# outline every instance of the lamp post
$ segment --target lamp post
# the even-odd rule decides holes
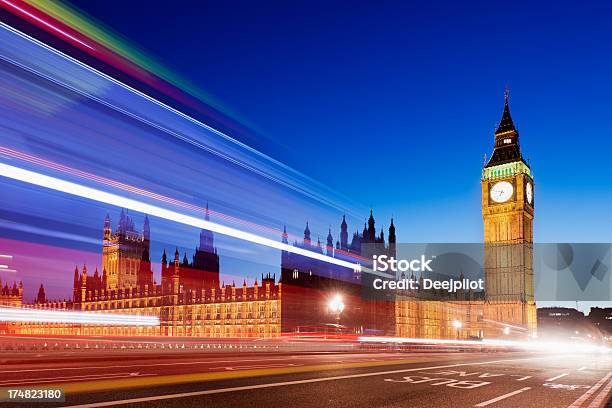
[[[456,330],[456,337],[458,341],[460,337],[460,330],[462,327],[462,322],[459,320],[453,320],[452,325]]]
[[[341,296],[337,294],[332,299],[329,303],[329,310],[333,313],[335,314],[337,329],[338,330],[339,330],[340,320],[340,316],[345,307],[345,305],[343,301]]]

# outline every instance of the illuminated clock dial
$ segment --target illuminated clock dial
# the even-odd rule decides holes
[[[492,200],[498,203],[502,203],[508,201],[512,197],[513,193],[513,188],[512,184],[506,181],[502,181],[493,185],[490,190],[490,196]]]
[[[526,185],[526,194],[527,202],[530,204],[532,204],[533,198],[533,189],[532,184],[528,182]]]

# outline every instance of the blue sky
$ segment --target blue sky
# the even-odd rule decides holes
[[[398,235],[402,241],[480,241],[481,237],[479,178],[484,154],[491,152],[494,127],[502,114],[504,86],[509,85],[512,116],[520,130],[524,156],[531,158],[536,180],[536,241],[612,241],[612,216],[607,209],[612,198],[608,152],[612,150],[610,111],[612,31],[607,17],[612,6],[605,2],[574,3],[484,2],[389,2],[382,5],[364,2],[216,2],[174,2],[172,7],[157,7],[141,2],[73,2],[78,6],[140,46],[239,113],[262,136],[260,149],[359,201],[366,210],[371,204],[384,222],[393,214],[398,222]]]

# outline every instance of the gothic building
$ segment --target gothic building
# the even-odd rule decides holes
[[[162,286],[168,287],[171,283],[174,276],[179,276],[183,290],[198,290],[215,288],[219,288],[220,283],[219,278],[220,269],[219,264],[219,256],[214,245],[214,237],[212,232],[208,230],[202,229],[199,238],[199,244],[196,248],[191,262],[188,261],[187,253],[185,253],[181,262],[177,264],[179,254],[176,248],[173,262],[168,263],[167,256],[165,250],[162,256]],[[207,203],[206,207],[205,218],[208,222],[210,218],[209,208]]]
[[[482,191],[482,213],[484,224],[484,270],[485,286],[484,297],[476,297],[471,293],[463,294],[456,299],[432,302],[420,300],[417,293],[405,293],[398,297],[396,303],[396,334],[403,337],[466,338],[524,338],[535,335],[537,326],[533,276],[533,235],[534,197],[533,176],[529,163],[523,158],[519,141],[519,133],[510,114],[507,90],[502,117],[494,133],[494,152],[483,168],[481,181]],[[460,322],[459,328],[454,327],[453,322]]]
[[[9,282],[5,282],[3,287],[2,279],[0,281],[0,307],[10,307],[17,308],[22,307],[23,301],[23,285],[21,281],[19,283],[15,281],[9,286]],[[20,328],[18,322],[6,322],[0,321],[0,334],[16,334],[20,333]]]
[[[281,281],[283,285],[282,319],[282,332],[289,332],[303,330],[308,327],[324,328],[331,324],[339,324],[346,330],[352,332],[383,332],[390,335],[393,330],[393,303],[363,299],[362,292],[361,273],[343,266],[282,250],[281,257]],[[348,226],[344,215],[340,227],[340,238],[334,247],[332,231],[330,227],[324,247],[319,239],[313,244],[310,229],[307,221],[302,242],[294,241],[293,246],[324,254],[330,257],[356,263],[367,264],[370,255],[364,253],[366,244],[376,244],[377,250],[392,251],[394,256],[396,242],[395,227],[392,219],[390,224],[388,239],[389,245],[385,245],[385,238],[383,229],[377,234],[372,210],[362,233],[355,232],[349,245],[348,240]],[[347,306],[340,319],[328,310],[329,297],[341,296]],[[288,243],[288,235],[285,227],[282,236],[282,243]]]
[[[142,233],[137,230],[131,217],[122,211],[114,232],[108,215],[104,223],[101,273],[96,269],[92,275],[85,264],[80,271],[75,267],[72,301],[48,302],[41,284],[35,304],[21,305],[22,285],[5,286],[0,292],[0,305],[122,313],[159,316],[160,324],[155,327],[26,323],[0,326],[0,332],[19,332],[25,334],[150,335],[224,337],[277,337],[284,333],[322,329],[350,333],[378,334],[412,338],[472,339],[485,337],[524,338],[536,331],[536,313],[533,286],[533,234],[534,200],[533,175],[521,152],[517,130],[511,118],[506,94],[502,118],[495,132],[494,152],[482,171],[482,212],[484,223],[484,256],[485,294],[461,293],[435,301],[411,291],[397,291],[382,300],[368,298],[363,291],[369,285],[360,271],[288,251],[281,251],[280,280],[269,274],[249,286],[245,280],[242,286],[219,284],[219,258],[211,231],[200,231],[199,242],[191,261],[176,249],[170,260],[164,249],[160,284],[154,281],[151,268],[149,219],[145,216]],[[339,239],[335,241],[330,227],[324,244],[319,238],[314,243],[308,221],[301,242],[293,242],[296,247],[365,266],[371,262],[370,250],[396,257],[396,231],[392,218],[386,238],[382,228],[378,234],[372,210],[361,233],[355,231],[349,243],[348,225],[344,216],[340,225]],[[334,308],[334,299],[342,298],[343,309]],[[289,236],[285,228],[280,239],[288,245]],[[208,205],[204,217],[209,219]]]
[[[104,224],[102,263],[102,276],[95,272],[96,279],[91,283],[111,290],[136,286],[141,286],[152,283],[152,273],[144,268],[142,264],[150,261],[149,257],[150,251],[150,229],[148,217],[145,217],[142,234],[136,230],[133,219],[122,210],[116,230],[113,232],[110,218],[107,214]]]
[[[489,321],[502,322],[508,327],[520,327],[530,334],[535,334],[537,321],[534,288],[533,251],[534,187],[533,176],[530,165],[523,157],[519,140],[519,133],[510,114],[508,94],[506,90],[504,108],[501,120],[494,134],[494,151],[483,170],[481,182],[482,188],[482,212],[484,224],[485,264],[485,287],[486,299],[485,318]],[[489,326],[487,336],[494,336],[499,333],[500,327]]]
[[[33,304],[22,305],[29,308],[75,310],[91,312],[107,312],[154,316],[160,317],[160,325],[153,327],[110,325],[86,325],[43,323],[21,323],[10,330],[24,334],[119,335],[150,335],[224,337],[276,337],[280,335],[280,311],[281,284],[276,284],[273,275],[262,276],[261,281],[247,287],[246,279],[242,285],[219,285],[219,259],[212,232],[205,230],[200,231],[199,243],[190,263],[185,253],[182,262],[177,248],[172,259],[168,261],[165,249],[162,258],[162,279],[160,285],[153,280],[150,257],[150,227],[148,217],[145,216],[142,234],[137,230],[131,217],[122,210],[117,229],[113,232],[110,217],[106,217],[104,224],[102,274],[96,269],[92,275],[85,264],[80,271],[76,266],[74,273],[73,298],[68,301],[48,301],[42,284]],[[16,297],[13,292],[21,294],[22,289],[14,285],[14,290],[6,289],[8,296],[0,296],[0,304]],[[208,205],[204,216],[209,219]]]

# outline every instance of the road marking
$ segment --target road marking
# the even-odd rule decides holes
[[[524,376],[520,378],[516,379],[516,381],[523,381],[532,377],[533,376],[526,375],[528,376]],[[510,375],[513,376],[519,376],[517,375]]]
[[[404,376],[402,380],[396,380],[389,378],[383,380],[388,382],[403,383],[409,383],[414,384],[429,383],[428,385],[436,386],[441,385],[445,385],[449,387],[464,389],[471,389],[491,384],[491,382],[483,381],[466,380],[462,380],[443,378],[433,378],[422,376]]]
[[[444,375],[456,375],[460,377],[466,377],[478,375],[478,378],[498,377],[506,375],[502,373],[496,373],[498,374],[486,372],[469,372],[465,371],[445,370],[447,371],[430,372],[423,372],[427,374]]]
[[[561,374],[557,376],[550,378],[545,381],[550,382],[551,382],[566,376],[570,374],[567,373],[562,373],[564,374]]]
[[[590,385],[573,385],[557,383],[544,383],[543,386],[545,387],[549,387],[553,389],[559,389],[574,390],[582,388],[586,388],[586,389],[590,388]]]
[[[580,368],[576,371],[582,371],[586,369],[588,367],[584,366]]]
[[[608,395],[612,389],[612,380],[610,380],[604,389],[598,394],[587,408],[600,408],[606,403]]]
[[[513,396],[523,392],[531,389],[531,387],[524,387],[524,388],[508,393],[486,401],[480,403],[475,405],[475,407],[483,407],[494,403],[499,401]]]
[[[332,381],[346,379],[369,377],[418,371],[422,370],[447,368],[476,365],[484,365],[533,359],[531,358],[518,358],[520,359],[500,360],[481,362],[463,363],[448,365],[405,369],[377,372],[318,378],[272,383],[217,389],[180,393],[111,401],[99,402],[87,404],[68,406],[63,408],[91,408],[111,406],[172,399],[214,394],[266,388]],[[161,380],[160,384],[169,385],[168,381],[162,377],[157,377],[152,380]],[[91,391],[85,388],[81,382],[75,390],[85,391]],[[114,385],[113,389],[118,389],[118,381],[113,381]],[[231,372],[223,374],[237,374],[246,372]],[[147,385],[158,385],[153,383]]]
[[[577,408],[581,407],[584,402],[590,398],[590,396],[598,390],[612,375],[612,372],[608,372],[608,374],[606,375],[601,379],[592,387],[588,390],[572,404],[567,408]]]
[[[240,366],[236,366],[224,367],[222,368],[228,371],[237,370],[244,370],[262,368],[271,368],[286,367],[290,367],[303,366],[303,364],[294,364],[288,363],[290,364],[262,364],[258,365]]]

